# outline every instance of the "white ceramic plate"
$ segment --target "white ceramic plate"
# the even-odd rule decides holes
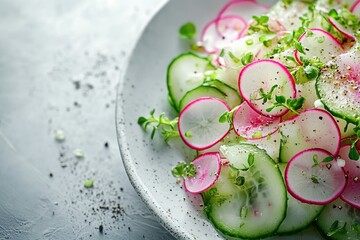
[[[211,20],[226,2],[218,0],[172,0],[163,7],[147,26],[135,48],[128,66],[127,72],[119,87],[117,105],[117,127],[120,150],[126,170],[133,185],[148,206],[158,218],[160,223],[178,239],[223,239],[222,235],[218,233],[208,220],[203,212],[201,196],[195,195],[189,195],[176,183],[176,179],[171,174],[171,168],[178,162],[183,161],[183,155],[166,145],[160,137],[150,141],[150,133],[144,133],[143,129],[137,124],[138,117],[143,115],[148,116],[150,111],[155,108],[158,113],[164,112],[168,115],[174,114],[167,101],[166,70],[169,63],[174,57],[188,49],[188,43],[178,37],[178,30],[181,25],[189,21],[195,22],[199,30],[209,21]],[[323,239],[311,229],[291,237],[287,236],[280,239]],[[272,1],[262,1],[268,3]]]

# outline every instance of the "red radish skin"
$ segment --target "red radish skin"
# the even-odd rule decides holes
[[[344,168],[346,175],[348,179],[346,187],[344,191],[341,196],[341,199],[345,202],[356,208],[360,208],[360,161],[351,160],[348,156],[350,149],[350,145],[343,145],[340,150],[339,155],[341,159],[345,160],[345,164]]]
[[[344,170],[337,164],[336,160],[329,162],[321,162],[327,157],[333,156],[330,153],[320,148],[314,148],[297,153],[289,162],[285,170],[285,180],[289,193],[295,198],[305,203],[320,205],[328,204],[340,196],[344,190],[346,185],[346,179]],[[315,154],[318,156],[318,166],[315,166],[313,158]]]
[[[296,124],[299,125],[299,130],[307,145],[302,144],[300,145],[296,143],[297,139],[292,139],[295,137],[284,136],[287,137],[286,144],[283,148],[284,152],[287,148],[291,149],[298,152],[303,151],[314,146],[324,149],[332,154],[332,155],[337,156],[340,148],[341,134],[338,126],[333,116],[328,112],[322,109],[312,108],[314,109],[308,109],[293,117],[281,123],[279,127],[281,132],[286,135],[286,125],[293,126]],[[292,154],[289,154],[289,159],[280,159],[283,161],[287,162],[295,156],[296,152]],[[316,125],[321,123],[315,123],[314,120],[319,119],[323,124],[318,126]],[[311,114],[317,115],[315,117],[311,117]],[[323,130],[319,133],[319,128]],[[291,145],[287,147],[288,144],[293,144]],[[300,136],[294,135],[298,138]]]
[[[267,117],[262,115],[255,111],[249,106],[247,102],[243,102],[237,109],[234,114],[233,119],[233,127],[236,134],[243,137],[248,140],[260,139],[265,138],[278,130],[278,125],[281,119],[278,117]],[[261,132],[262,136],[254,138],[253,135]]]
[[[336,21],[336,20],[331,17],[328,18],[328,19],[332,26],[345,36],[347,38],[348,38],[352,40],[356,40],[356,37],[355,37],[353,32],[348,30],[342,26],[341,25],[341,24]]]
[[[251,108],[260,114],[270,117],[278,117],[282,116],[288,112],[289,110],[283,107],[278,107],[269,112],[266,112],[266,109],[272,105],[269,101],[265,104],[262,104],[263,100],[257,100],[251,99],[251,96],[259,92],[260,88],[263,88],[265,92],[269,92],[272,86],[276,85],[274,84],[280,84],[278,88],[274,92],[275,95],[282,95],[287,98],[296,98],[296,91],[295,82],[292,75],[284,65],[279,62],[272,60],[259,60],[249,64],[242,69],[239,75],[238,86],[240,94],[244,100],[248,103]],[[273,79],[269,79],[269,76],[274,76]],[[278,80],[283,81],[281,85]],[[282,90],[285,92],[280,92]]]
[[[204,28],[201,35],[201,41],[203,44],[205,51],[209,54],[213,54],[218,52],[219,50],[233,41],[238,40],[247,27],[247,23],[242,17],[236,16],[225,16],[222,18],[218,18],[209,22]]]
[[[233,15],[229,15],[218,19],[216,23],[217,25],[217,30],[219,35],[222,36],[226,37],[227,39],[234,40],[239,39],[242,34],[247,28],[248,24],[247,23],[242,17]]]
[[[201,41],[206,52],[206,53],[211,54],[213,54],[217,52],[218,50],[219,49],[215,47],[216,43],[217,40],[221,38],[221,37],[218,32],[216,27],[216,23],[217,19],[213,20],[208,23],[207,24],[202,31],[201,37]]]
[[[255,14],[256,16],[265,14],[269,9],[269,7],[265,5],[259,3],[253,0],[233,0],[235,1],[231,1],[223,7],[220,11],[217,18],[221,18],[228,15],[235,15],[243,17],[246,21],[250,21]]]
[[[359,17],[360,17],[360,0],[357,0],[353,5],[350,10],[352,13]]]
[[[335,55],[335,56],[343,52],[345,50],[344,49],[340,42],[332,35],[326,31],[322,29],[318,28],[311,28],[310,30],[315,34],[317,34],[326,38],[329,39],[329,43],[331,43],[335,49],[333,49],[333,54],[332,54],[328,51],[324,51],[325,53],[329,55]],[[322,56],[321,49],[322,48],[315,47],[314,51],[317,51],[314,53],[312,53],[311,49],[306,46],[304,46],[304,48],[308,48],[309,51],[304,51],[307,53],[311,53],[308,55],[314,56],[318,56],[322,61],[326,62],[331,60],[331,57],[325,56],[327,55]],[[301,60],[299,55],[302,54],[297,50],[294,51],[295,58],[299,64],[303,64]],[[301,44],[306,38],[307,33],[305,32],[299,38],[298,40]]]
[[[351,144],[356,138],[356,136],[350,136],[352,137],[348,137],[341,139],[341,147],[343,147],[343,146]],[[357,149],[360,150],[360,141],[357,141],[356,146]]]
[[[185,144],[191,148],[199,151],[207,149],[215,145],[223,139],[230,131],[230,127],[228,123],[220,123],[219,119],[223,113],[231,110],[227,104],[223,100],[215,98],[207,97],[203,97],[195,100],[191,102],[180,112],[179,117],[178,126],[179,134]],[[199,123],[204,128],[206,124],[210,124],[208,119],[205,118],[211,115],[213,118],[211,129],[208,125],[207,131],[200,134],[200,136],[195,135],[189,138],[185,136],[188,130],[195,127],[199,127]],[[205,144],[200,138],[205,138]],[[218,131],[214,137],[214,132],[209,131]],[[201,119],[196,119],[195,117],[199,117]]]
[[[219,176],[222,164],[219,153],[215,152],[211,152],[200,155],[192,161],[196,169],[196,174],[192,177],[186,177],[184,180],[184,186],[186,190],[190,193],[195,194],[203,192],[207,190],[212,187],[215,183]]]

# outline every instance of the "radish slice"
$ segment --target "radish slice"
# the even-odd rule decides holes
[[[242,33],[246,29],[247,23],[243,18],[236,16],[223,16],[225,17],[213,20],[207,24],[203,30],[201,37],[201,40],[203,44],[205,51],[210,54],[218,52],[219,50],[227,45],[233,41],[239,39]]]
[[[358,0],[358,1],[354,3],[355,4],[351,7],[350,11],[355,15],[359,17],[360,17],[360,0]]]
[[[345,145],[340,148],[340,150],[339,155],[341,159],[345,160],[345,165],[344,169],[347,176],[347,184],[345,189],[341,196],[341,199],[347,203],[353,206],[353,207],[360,208],[360,161],[355,161],[350,159],[348,156],[350,149],[350,145]]]
[[[246,20],[247,21],[251,20],[254,15],[258,16],[261,15],[265,14],[269,9],[269,7],[265,5],[258,3],[254,0],[233,0],[235,1],[231,1],[223,7],[220,11],[218,15],[219,18],[223,18],[224,16],[235,15],[240,16]]]
[[[330,61],[333,57],[343,53],[344,50],[340,42],[333,36],[330,33],[318,28],[310,28],[313,34],[309,37],[306,32],[297,40],[301,43],[305,50],[306,56],[310,57],[315,56],[319,57],[321,61],[326,62]],[[300,57],[305,55],[296,50],[295,55],[296,60],[301,64],[302,64]]]
[[[200,193],[207,190],[215,183],[219,176],[221,168],[221,161],[219,153],[215,152],[206,153],[195,158],[192,162],[196,169],[196,174],[192,177],[186,177],[184,180],[184,186],[187,191],[194,194]]]
[[[233,126],[234,130],[238,135],[243,137],[246,139],[254,139],[265,138],[273,133],[278,130],[278,125],[280,122],[280,117],[267,117],[262,115],[255,111],[249,106],[247,102],[243,102],[238,108],[235,112],[233,118]]]
[[[287,162],[299,152],[311,148],[315,146],[323,149],[331,153],[332,155],[337,156],[340,146],[340,131],[336,122],[332,116],[327,111],[320,109],[309,109],[301,113],[293,118],[281,123],[280,126],[280,131],[284,138],[282,142],[280,160],[283,162]]]
[[[343,168],[338,165],[336,161],[327,162],[323,162],[324,159],[332,156],[330,153],[322,149],[314,148],[316,149],[309,149],[298,153],[288,162],[285,172],[285,180],[289,193],[294,197],[303,202],[311,204],[321,205],[329,203],[341,195],[346,185],[346,177]]]
[[[239,79],[239,90],[242,97],[255,111],[266,116],[278,117],[284,115],[289,110],[286,108],[281,106],[273,109],[269,112],[265,111],[273,104],[268,100],[265,104],[261,98],[260,100],[260,91],[262,88],[264,92],[268,93],[273,86],[277,85],[273,93],[275,95],[283,96],[288,99],[296,97],[296,91],[293,77],[284,65],[274,60],[260,60],[249,64],[240,72]]]
[[[218,19],[217,24],[217,29],[220,36],[224,37],[230,42],[239,39],[243,32],[247,27],[247,23],[242,17],[238,16],[225,16],[222,18]]]
[[[337,21],[334,18],[330,17],[328,19],[332,26],[345,36],[345,37],[350,39],[352,40],[356,40],[355,35],[354,37],[354,32],[350,29],[349,29],[342,25]]]
[[[341,139],[341,146],[349,145],[353,143],[352,142],[356,139],[356,136],[352,136],[350,137],[346,137]],[[360,141],[357,141],[356,146],[356,147],[360,152]],[[341,155],[340,152],[339,154]],[[340,150],[341,152],[341,149]]]
[[[196,150],[203,150],[214,145],[227,135],[230,127],[228,122],[220,122],[219,119],[224,113],[230,111],[230,109],[226,103],[219,99],[215,98],[204,97],[195,100],[189,103],[180,113],[179,118],[178,127],[180,136],[187,146]]]

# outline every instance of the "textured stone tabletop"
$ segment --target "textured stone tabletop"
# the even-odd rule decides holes
[[[136,0],[132,1],[118,0],[54,0],[50,1],[36,0],[0,0],[0,239],[168,239],[172,238],[156,221],[132,187],[123,168],[116,140],[115,119],[115,109],[116,87],[126,68],[126,64],[137,39],[151,17],[165,1],[163,0]],[[83,185],[92,180],[94,186],[87,188]]]

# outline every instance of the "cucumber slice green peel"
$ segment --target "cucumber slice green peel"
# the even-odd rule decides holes
[[[316,91],[324,106],[333,115],[356,125],[360,124],[360,94],[359,90],[360,86],[360,68],[359,64],[360,56],[360,49],[359,49],[352,52],[340,55],[333,61],[329,62],[316,82]]]
[[[180,111],[179,106],[180,102],[183,97],[188,91],[193,89],[203,84],[205,77],[204,72],[208,70],[213,70],[214,68],[211,64],[207,58],[204,58],[190,52],[181,54],[174,59],[169,65],[167,71],[167,86],[170,100],[170,104],[179,112]]]
[[[229,161],[229,164],[223,166],[219,178],[213,187],[202,195],[205,203],[205,211],[209,218],[218,229],[226,235],[248,239],[260,238],[270,236],[275,233],[285,216],[287,204],[286,190],[283,178],[279,169],[272,159],[267,155],[265,151],[249,144],[241,144],[237,145],[223,145],[220,149],[221,154]]]

